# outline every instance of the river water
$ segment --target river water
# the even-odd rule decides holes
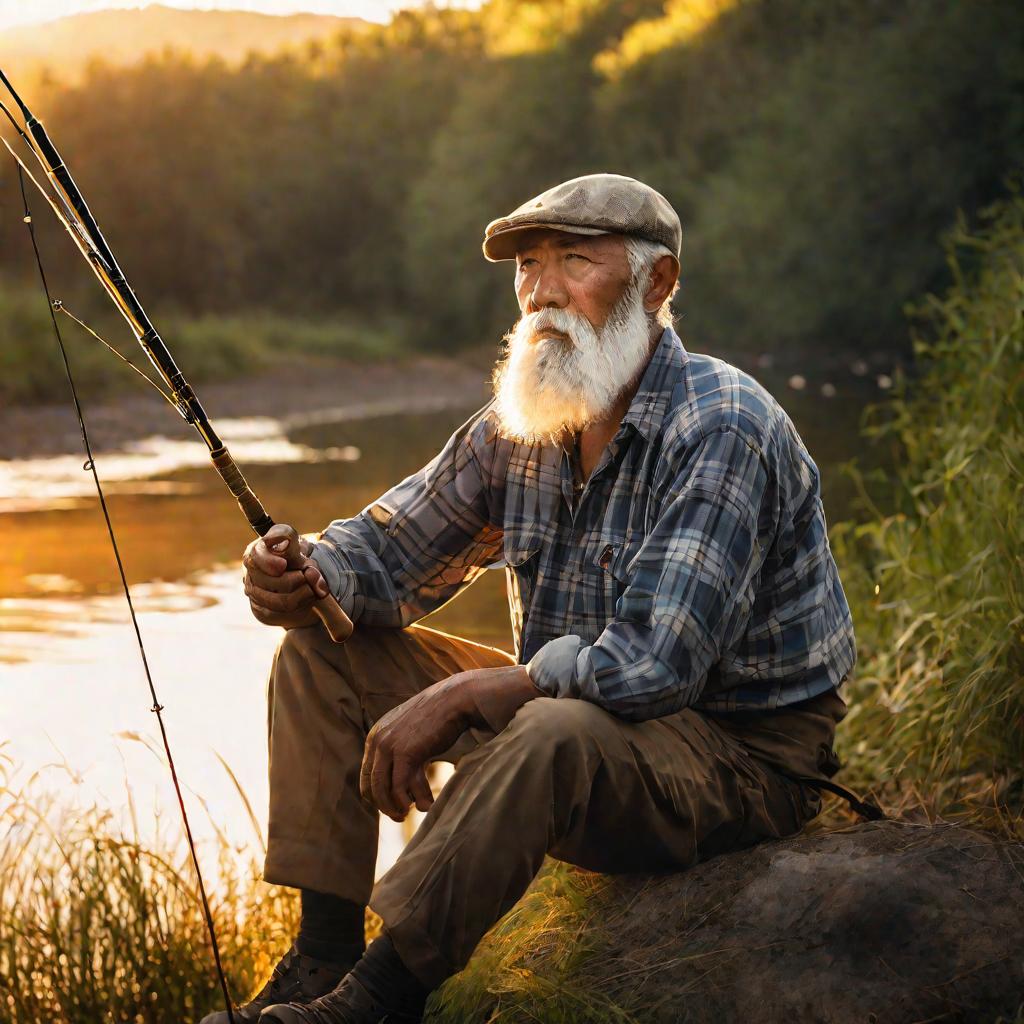
[[[175,807],[137,648],[89,475],[78,455],[0,462],[0,534],[8,554],[0,563],[0,753],[9,760],[16,785],[40,772],[36,786],[58,792],[66,804],[124,808],[129,787],[142,821],[171,820]],[[248,798],[262,830],[266,807],[265,690],[267,668],[281,632],[254,622],[240,588],[240,555],[251,536],[236,506],[207,464],[202,444],[151,437],[97,457],[178,768],[198,836],[210,848],[218,828],[241,850],[258,849],[253,824],[226,765]],[[290,418],[220,421],[219,427],[273,517],[308,533],[361,508],[432,456],[474,405],[353,419],[351,409],[299,410]],[[855,421],[866,392],[852,388],[828,398],[765,381],[786,405],[822,471],[825,505],[830,523],[845,516],[850,490],[837,464],[858,452]],[[503,572],[491,572],[430,620],[431,626],[511,650]],[[384,821],[379,869],[385,868],[399,852],[409,829]]]

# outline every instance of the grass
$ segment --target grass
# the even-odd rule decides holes
[[[243,376],[296,357],[312,365],[325,361],[365,362],[396,359],[409,351],[406,328],[394,316],[372,323],[335,318],[315,320],[250,310],[241,314],[192,317],[176,315],[158,319],[158,327],[179,366],[192,383]],[[46,304],[40,289],[0,279],[0,404],[66,401],[67,387]],[[73,361],[77,380],[93,395],[106,395],[141,385],[129,370],[69,319],[57,318]],[[139,366],[153,372],[125,323],[93,297],[79,307],[69,301],[68,308]]]
[[[129,826],[125,828],[108,809],[72,807],[48,794],[39,775],[12,789],[8,773],[0,772],[0,1020],[4,1024],[165,1024],[169,1021],[193,1021],[222,1004],[191,864],[180,840],[179,822],[155,820],[153,833],[143,839],[129,790]],[[232,993],[245,994],[261,981],[292,939],[298,916],[296,893],[260,883],[257,861],[242,862],[224,835],[215,829],[216,870],[212,877],[212,910]]]
[[[630,1000],[612,1001],[594,985],[594,967],[599,962],[605,928],[596,924],[601,918],[601,894],[607,883],[601,876],[548,860],[523,900],[492,929],[478,947],[469,966],[435,993],[431,1005],[430,1024],[465,1024],[470,1021],[499,1020],[508,1024],[524,1024],[541,1021],[545,1024],[569,1024],[583,1020],[597,1024],[631,1024]]]
[[[988,825],[1019,835],[1024,790],[1024,431],[1024,202],[1018,194],[988,213],[983,233],[956,231],[947,242],[954,285],[943,297],[930,297],[916,309],[915,346],[921,370],[912,393],[901,380],[892,399],[868,411],[865,436],[896,441],[902,456],[888,481],[868,481],[854,464],[848,470],[861,490],[861,518],[832,527],[831,539],[858,630],[859,662],[847,694],[852,708],[839,739],[848,763],[843,782],[879,791],[890,808],[914,804],[931,814],[985,813]],[[0,1024],[188,1021],[217,1006],[218,995],[191,873],[170,824],[147,842],[99,809],[73,810],[40,795],[37,782],[0,795]],[[548,865],[524,900],[486,937],[468,968],[434,995],[429,1019],[438,1024],[491,1020],[561,1024],[571,1021],[630,1022],[641,1003],[642,976],[615,1003],[601,995],[602,944],[609,924],[601,917],[603,878],[560,865]],[[287,945],[297,920],[293,894],[261,884],[256,862],[241,866],[224,835],[217,835],[218,870],[212,884],[216,917],[232,991],[243,994],[256,984]],[[226,329],[218,349],[247,344],[244,321],[196,326],[197,340]],[[304,343],[314,350],[331,336],[313,329]],[[874,504],[880,482],[888,498],[885,507]],[[275,335],[265,322],[262,345]]]
[[[1024,557],[1024,274],[1024,201],[1019,195],[987,212],[987,230],[974,236],[961,229],[951,235],[946,249],[955,284],[942,298],[931,296],[914,311],[919,326],[914,339],[921,374],[911,394],[901,380],[891,401],[867,410],[865,432],[871,439],[896,439],[903,454],[888,487],[891,512],[876,508],[855,465],[848,470],[861,485],[862,519],[837,525],[830,535],[854,615],[860,661],[849,693],[853,710],[843,728],[848,782],[881,788],[891,802],[917,802],[934,814],[983,809],[1018,829],[1024,796]]]

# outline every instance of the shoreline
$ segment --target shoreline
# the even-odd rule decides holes
[[[290,363],[259,374],[197,386],[196,391],[215,427],[219,420],[264,416],[280,420],[286,428],[299,428],[313,423],[366,418],[381,415],[481,404],[487,399],[487,373],[476,360],[459,361],[435,356],[419,356],[393,363]],[[178,417],[154,391],[146,390],[94,401],[87,392],[80,396],[92,447],[96,454],[117,450],[126,444],[150,436],[195,440],[201,444],[193,428]],[[0,461],[75,454],[82,452],[82,441],[70,394],[66,403],[9,406],[0,410]]]

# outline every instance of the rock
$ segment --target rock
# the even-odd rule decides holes
[[[952,825],[929,826],[882,822],[770,843],[713,859],[686,872],[669,876],[619,877],[609,884],[597,916],[606,938],[593,984],[643,1022],[796,1024],[908,1024],[943,1020],[994,1024],[1000,1016],[1014,1022],[1024,999],[1024,847]]]

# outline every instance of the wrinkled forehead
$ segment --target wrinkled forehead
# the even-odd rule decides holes
[[[518,259],[532,252],[573,249],[603,255],[625,254],[625,236],[613,233],[587,234],[556,229],[539,227],[521,231],[515,239],[515,254]]]

